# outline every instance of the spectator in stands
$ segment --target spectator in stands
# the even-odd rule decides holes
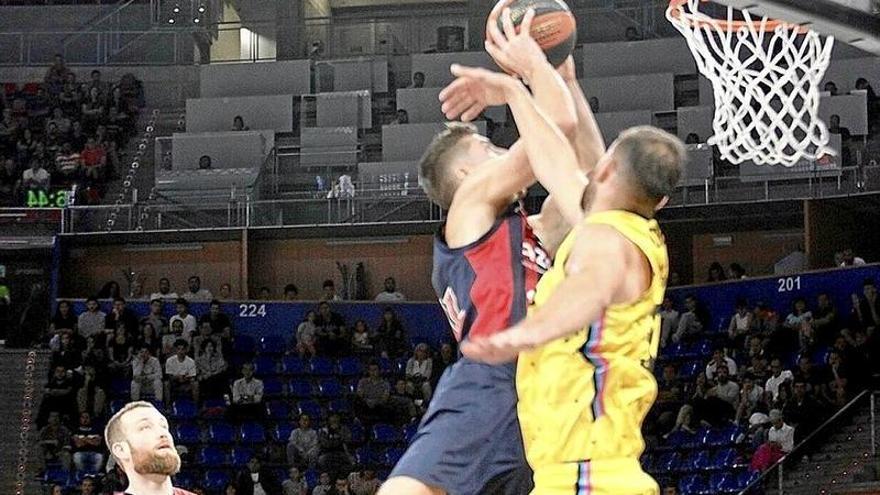
[[[145,393],[151,392],[157,401],[163,401],[162,367],[159,360],[151,355],[149,349],[142,347],[137,350],[136,356],[132,361],[131,401],[139,401]]]
[[[430,382],[432,375],[432,368],[433,362],[429,355],[429,349],[426,343],[420,343],[415,348],[414,355],[407,362],[406,370],[405,374],[411,393],[418,391],[418,395],[425,401],[429,401],[432,393]]]
[[[222,342],[226,342],[231,346],[232,332],[232,322],[228,315],[223,313],[220,301],[215,299],[211,301],[209,308],[209,312],[201,317],[199,321],[199,325],[207,324],[210,326],[212,335],[218,336]]]
[[[83,381],[76,393],[76,397],[79,413],[87,412],[92,417],[102,417],[105,408],[107,395],[102,383],[108,379],[105,375],[102,380],[98,378],[94,360],[91,361],[86,357],[86,365],[84,366]],[[106,370],[106,364],[101,368]],[[99,350],[103,354],[103,348]]]
[[[743,349],[745,346],[746,339],[750,332],[752,327],[752,323],[753,315],[744,299],[738,299],[736,305],[736,310],[730,320],[728,327],[728,336],[731,349]]]
[[[205,341],[209,340],[213,342],[216,349],[222,350],[222,342],[219,335],[214,335],[212,328],[209,322],[202,322],[199,326],[199,330],[198,334],[192,337],[192,348],[196,350],[202,349]]]
[[[72,179],[78,177],[82,166],[82,160],[80,154],[72,150],[71,143],[64,143],[61,150],[55,158],[55,168],[64,179]]]
[[[123,326],[119,326],[110,338],[109,336],[106,346],[109,358],[108,369],[114,376],[123,375],[127,375],[128,371],[132,364],[132,360],[136,351],[134,339],[129,337]]]
[[[830,96],[836,96],[838,93],[838,88],[835,82],[831,81],[827,81],[823,87],[823,91],[828,92]]]
[[[48,68],[43,80],[53,93],[57,93],[66,80],[69,70],[66,66],[62,54],[55,54],[52,65]]]
[[[41,470],[46,468],[46,464],[57,462],[61,464],[63,469],[70,470],[71,466],[71,434],[68,428],[62,424],[61,417],[58,412],[51,412],[47,418],[47,424],[40,429],[38,436],[38,443],[40,451],[40,456]]]
[[[707,282],[716,282],[728,280],[724,270],[723,266],[717,261],[711,264],[708,271],[708,275]]]
[[[246,419],[251,420],[263,417],[263,382],[254,377],[254,365],[251,363],[245,363],[242,367],[242,378],[237,379],[234,383],[232,389],[232,403],[229,408],[230,417],[234,419]]]
[[[637,41],[642,40],[642,36],[638,32],[637,28],[631,26],[626,28],[624,35],[626,41]]]
[[[878,115],[880,115],[880,100],[867,79],[860,77],[855,81],[855,90],[865,90],[867,94],[866,102],[867,106],[868,122],[872,133],[873,133],[878,122]]]
[[[318,461],[319,469],[338,473],[345,472],[349,472],[352,466],[352,460],[347,445],[351,443],[352,437],[350,429],[341,423],[341,417],[337,414],[331,414],[328,418],[326,425],[319,430],[318,438],[320,453]]]
[[[196,332],[198,323],[197,322],[196,317],[189,313],[189,301],[185,298],[182,297],[177,299],[176,304],[176,314],[170,318],[170,323],[173,329],[176,321],[180,321],[182,324],[182,334],[179,336],[188,342],[192,341],[192,335]]]
[[[880,320],[880,298],[877,297],[877,291],[873,279],[868,278],[863,283],[862,298],[852,293],[852,301],[853,305],[852,312],[854,326],[863,330],[869,335],[873,334]]]
[[[162,348],[161,355],[164,357],[170,356],[174,351],[174,343],[179,339],[184,338],[184,321],[178,319],[171,322],[170,325],[166,327],[166,333],[162,334]]]
[[[199,170],[210,170],[212,167],[212,160],[210,156],[206,155],[203,155],[199,158],[198,167]]]
[[[738,263],[733,262],[729,266],[729,272],[731,280],[741,280],[747,278],[747,273],[744,267]]]
[[[351,349],[357,354],[368,354],[372,353],[374,347],[372,343],[372,336],[364,320],[357,320],[355,323],[351,339]]]
[[[69,301],[59,301],[55,314],[50,322],[49,331],[50,335],[56,336],[62,332],[74,332],[78,326],[78,321],[77,316],[73,313],[71,305]]]
[[[408,388],[407,380],[400,379],[395,382],[395,385],[389,397],[388,404],[389,416],[398,424],[405,424],[410,422],[417,417],[419,410]]]
[[[409,123],[409,119],[407,110],[403,109],[398,109],[396,113],[395,119],[390,123],[393,125],[403,125]]]
[[[3,159],[2,154],[2,149],[0,149],[0,178],[0,204],[15,205],[16,188],[21,174],[19,174],[14,160],[10,158],[8,159]]]
[[[150,301],[157,299],[163,301],[172,300],[176,300],[179,296],[175,292],[171,290],[170,280],[165,277],[159,278],[158,287],[158,292],[155,292],[150,295]]]
[[[862,258],[854,255],[854,251],[850,248],[847,248],[842,251],[842,261],[840,265],[841,267],[854,266],[861,266],[866,264],[865,260]]]
[[[377,302],[389,303],[403,301],[406,299],[404,295],[396,289],[396,280],[392,277],[387,277],[384,281],[384,291],[383,291],[376,295],[375,300]]]
[[[298,421],[298,427],[292,431],[288,439],[287,450],[287,460],[289,465],[313,467],[316,463],[320,453],[318,437],[318,432],[311,426],[311,419],[307,414],[302,414]]]
[[[286,285],[283,290],[283,296],[284,300],[289,301],[295,301],[299,299],[299,292],[297,286],[291,283]]]
[[[200,395],[204,398],[216,398],[222,396],[227,389],[226,380],[226,376],[227,364],[215,341],[210,339],[204,339],[197,348],[196,361],[198,384]]]
[[[404,354],[409,350],[409,339],[406,331],[392,308],[386,307],[383,312],[383,317],[376,330],[376,338],[380,352],[383,357],[392,358],[399,357]]]
[[[308,495],[308,485],[303,477],[299,467],[293,466],[288,471],[288,478],[282,482],[282,495]]]
[[[59,104],[65,114],[72,115],[78,114],[81,108],[81,104],[83,99],[83,95],[78,86],[74,83],[64,81],[61,92],[58,97]]]
[[[99,429],[93,424],[91,416],[88,412],[81,412],[79,416],[78,428],[72,434],[72,454],[73,463],[78,472],[99,473],[104,460],[103,451],[103,436]]]
[[[813,312],[811,325],[818,343],[820,344],[827,345],[831,343],[838,333],[837,322],[837,311],[828,294],[824,292],[818,294],[816,310]]]
[[[224,301],[232,299],[232,289],[230,284],[225,283],[221,285],[219,293],[219,300]]]
[[[600,113],[600,102],[598,98],[594,96],[593,96],[588,99],[588,103],[591,110],[594,114],[599,113]]]
[[[764,388],[749,374],[745,374],[742,380],[742,385],[739,396],[735,421],[738,424],[749,419],[758,409],[763,404],[764,394]]]
[[[191,276],[188,280],[188,291],[181,294],[181,297],[191,302],[204,301],[210,301],[214,298],[209,290],[201,288],[201,282],[199,276]]]
[[[794,301],[792,311],[786,318],[783,324],[783,328],[797,335],[802,351],[807,349],[812,340],[812,330],[810,326],[812,319],[812,313],[807,309],[806,300],[800,297]],[[779,344],[781,348],[785,344]],[[780,336],[777,338],[786,338]],[[786,348],[790,347],[785,345]]]
[[[431,382],[432,388],[436,389],[437,384],[440,378],[448,367],[455,363],[457,357],[451,344],[447,343],[443,343],[440,348],[439,357],[434,362],[433,366],[434,370]]]
[[[783,369],[782,361],[778,358],[774,358],[771,362],[771,369],[772,375],[767,380],[764,387],[766,393],[774,400],[776,400],[779,394],[780,386],[784,383],[793,381],[793,375],[791,371]]]
[[[291,346],[292,350],[304,358],[316,355],[316,343],[317,325],[316,327],[317,316],[314,311],[309,311],[306,315],[305,320],[300,323],[297,328]]]
[[[795,379],[792,389],[793,391],[792,396],[783,408],[783,414],[789,424],[796,428],[795,440],[797,444],[801,441],[821,423],[825,416],[822,405],[809,394],[807,389],[808,383]]]
[[[16,152],[17,160],[21,163],[28,163],[33,158],[37,148],[37,142],[34,138],[31,129],[24,129],[16,143]]]
[[[248,462],[246,468],[239,473],[236,479],[236,495],[264,495],[277,494],[281,493],[281,483],[276,477],[272,470],[267,467],[263,467],[260,461],[256,456],[252,456]]]
[[[846,403],[848,388],[850,384],[850,371],[848,365],[840,352],[836,350],[829,352],[827,380],[828,380],[826,400],[830,403],[841,406]]]
[[[41,160],[35,159],[30,162],[30,167],[22,173],[22,180],[21,182],[23,191],[34,190],[46,190],[50,187],[51,177],[50,173],[44,169]]]
[[[94,132],[106,116],[106,108],[100,91],[97,87],[93,86],[87,90],[85,99],[81,105],[81,112],[83,125],[87,132]]]
[[[348,479],[347,477],[343,477],[337,476],[333,488],[329,493],[333,495],[351,495]]]
[[[160,338],[162,334],[164,334],[169,322],[164,316],[164,303],[162,298],[151,298],[149,310],[149,314],[141,319],[140,322],[141,326],[149,324],[153,327],[156,332],[157,337]]]
[[[332,495],[332,491],[333,487],[331,484],[331,478],[329,473],[325,472],[321,472],[319,476],[319,482],[312,491],[312,495]]]
[[[774,333],[778,327],[778,314],[768,305],[760,301],[755,305],[754,316],[752,320],[753,324],[753,334],[763,337],[768,337]]]
[[[663,302],[660,307],[659,314],[661,318],[661,334],[660,343],[661,347],[665,347],[677,328],[679,319],[679,312],[675,309],[671,298],[665,297]]]
[[[733,411],[737,409],[740,392],[740,386],[734,381],[730,380],[730,375],[727,367],[723,365],[716,367],[715,386],[710,390],[710,394],[728,403]]]
[[[75,409],[74,399],[75,385],[72,372],[59,365],[54,367],[51,375],[45,387],[36,422],[38,427],[45,425],[49,414],[54,412],[66,418],[71,418]]]
[[[840,116],[836,114],[832,114],[829,118],[828,123],[828,132],[831,134],[839,135],[841,139],[841,143],[844,144],[848,143],[851,139],[851,133],[849,129],[845,127],[841,127],[840,122]],[[848,162],[848,160],[844,159],[843,162]]]
[[[113,307],[110,313],[106,316],[105,323],[105,332],[109,335],[114,335],[117,328],[122,327],[128,336],[134,337],[138,335],[139,323],[137,318],[133,311],[126,306],[126,301],[121,297],[116,296],[113,301]]]
[[[687,339],[703,330],[706,323],[706,319],[697,300],[694,295],[690,295],[685,298],[685,306],[686,312],[680,315],[678,326],[672,337],[673,342],[680,342]]]
[[[112,280],[104,284],[98,292],[96,297],[99,299],[114,299],[122,297],[120,285],[116,281]]]
[[[337,294],[334,281],[330,279],[328,279],[323,282],[322,287],[322,294],[320,300],[323,301],[340,301],[343,299]]]
[[[246,131],[250,129],[245,124],[242,116],[239,115],[234,117],[231,131]]]
[[[3,111],[3,117],[0,121],[0,140],[4,140],[8,143],[14,143],[14,140],[20,129],[18,121],[15,117],[11,108],[5,108]]]
[[[78,495],[98,495],[98,488],[96,478],[88,475],[83,477],[79,487],[79,491]]]
[[[419,71],[415,71],[412,76],[412,88],[423,88],[425,83],[425,74]]]
[[[762,471],[767,469],[793,449],[794,443],[794,428],[786,424],[783,420],[783,415],[780,410],[776,409],[770,411],[769,417],[772,425],[767,436],[768,441],[759,447],[753,456],[750,468],[754,471]]]
[[[381,377],[379,366],[377,363],[370,363],[368,367],[367,375],[358,382],[356,394],[355,405],[359,417],[364,420],[370,422],[374,422],[381,421],[387,410],[387,405],[390,394],[390,386],[386,380]]]
[[[91,71],[90,76],[90,82],[86,86],[87,91],[91,92],[93,89],[97,89],[99,96],[103,97],[107,95],[108,91],[108,84],[102,80],[102,74],[100,70],[95,69]]]
[[[166,387],[165,397],[170,401],[181,393],[185,393],[190,394],[194,402],[198,403],[199,399],[199,391],[197,377],[197,370],[195,360],[187,355],[189,348],[188,344],[185,340],[181,339],[175,343],[175,355],[168,358],[165,363]]]
[[[344,354],[348,351],[350,340],[346,326],[342,316],[335,312],[331,311],[330,306],[327,302],[322,302],[319,306],[319,310],[315,321],[317,345],[319,352],[334,356]]]
[[[375,470],[368,468],[364,468],[363,472],[353,472],[350,474],[348,479],[350,492],[354,495],[375,495],[378,491],[379,487],[381,483],[376,476]]]
[[[60,135],[66,135],[71,132],[72,124],[71,120],[65,116],[61,107],[55,107],[52,112],[52,117],[46,121],[47,131],[49,125],[54,125],[57,129]]]
[[[685,138],[684,143],[689,145],[694,144],[700,144],[701,141],[699,135],[695,133],[689,133]]]
[[[82,360],[81,349],[75,346],[73,342],[73,334],[69,331],[65,331],[59,335],[59,346],[57,351],[53,352],[51,360],[51,366],[62,366],[69,371],[81,371]]]

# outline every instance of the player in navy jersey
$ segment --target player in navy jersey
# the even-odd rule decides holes
[[[436,236],[432,282],[457,340],[476,335],[488,336],[525,317],[526,309],[540,275],[552,262],[534,235],[528,219],[515,197],[535,181],[533,167],[547,164],[528,164],[522,143],[517,142],[508,150],[496,148],[471,125],[450,124],[431,144],[420,162],[420,182],[431,200],[447,211],[446,222]],[[410,495],[448,493],[453,495],[494,494],[527,494],[532,488],[531,473],[524,458],[522,440],[516,414],[515,364],[496,366],[481,364],[463,358],[446,370],[412,443],[380,490],[380,494]],[[533,12],[526,16],[517,35],[507,17],[504,36],[497,32],[489,38],[500,39],[519,58],[506,61],[505,67],[528,67],[529,81],[539,106],[572,138],[581,130],[580,116],[586,101],[575,81],[571,58],[557,74],[528,33]],[[447,118],[472,118],[497,97],[475,86],[453,84],[441,93]],[[491,15],[488,29],[498,31]],[[554,240],[566,232],[554,232]],[[557,225],[547,219],[542,225]],[[571,90],[578,89],[574,99]]]
[[[181,460],[176,450],[167,420],[151,403],[143,401],[129,403],[117,412],[108,422],[105,428],[105,441],[112,457],[125,473],[128,480],[128,485],[123,495],[193,495],[192,493],[172,486],[171,477],[179,472],[181,465]]]

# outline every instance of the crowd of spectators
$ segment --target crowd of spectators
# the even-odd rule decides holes
[[[219,409],[231,424],[266,419],[267,398],[263,379],[255,373],[254,357],[235,351],[235,334],[231,318],[222,312],[222,306],[194,275],[183,293],[174,292],[168,279],[160,279],[146,314],[136,314],[119,294],[119,284],[108,283],[99,293],[112,298],[111,308],[105,314],[97,297],[91,297],[78,315],[69,302],[60,300],[44,341],[52,351],[50,371],[36,420],[40,464],[42,468],[58,466],[71,472],[90,473],[73,489],[58,488],[65,494],[109,493],[120,487],[120,475],[107,454],[102,437],[102,422],[108,420],[114,400],[150,400],[164,408],[179,399],[190,400],[204,411]],[[353,421],[366,427],[379,423],[411,425],[422,415],[440,376],[456,359],[456,352],[448,343],[435,351],[421,343],[412,348],[408,334],[392,307],[385,308],[379,321],[348,321],[330,305],[340,299],[332,283],[323,284],[323,298],[289,334],[283,353],[307,360],[313,358],[354,358],[363,363],[364,375],[351,382],[350,413],[333,413],[317,420],[304,412],[289,420],[294,427],[284,449],[266,445],[234,479],[225,493],[259,493],[257,485],[267,494],[373,494],[377,491],[379,465],[357,465],[350,426]],[[404,296],[397,291],[393,278],[387,278],[377,301],[401,301]],[[209,309],[203,314],[191,314],[189,302],[210,300]],[[321,473],[317,486],[306,486],[304,474],[311,470]],[[399,375],[380,369],[379,361],[399,363]],[[116,384],[123,377],[129,384],[123,397]],[[277,476],[281,466],[290,475],[287,480]],[[205,493],[199,486],[192,486],[194,493]],[[284,292],[297,292],[295,287],[287,286]]]
[[[28,191],[45,191],[51,187],[66,187],[77,183],[83,192],[82,200],[92,202],[100,200],[105,182],[119,171],[120,153],[129,137],[133,134],[138,113],[144,104],[142,84],[129,73],[112,83],[104,80],[100,70],[92,70],[87,81],[80,82],[76,74],[66,66],[62,57],[57,55],[52,66],[48,69],[43,82],[21,85],[7,84],[0,93],[0,204],[15,206],[26,204]]]

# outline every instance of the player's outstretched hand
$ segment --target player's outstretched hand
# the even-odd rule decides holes
[[[501,68],[528,81],[532,72],[543,64],[548,64],[546,56],[530,33],[532,22],[535,16],[535,9],[530,9],[525,13],[519,27],[514,27],[510,9],[505,7],[501,14],[503,31],[498,27],[497,22],[492,22],[487,25],[487,38],[485,44],[486,51]]]
[[[534,347],[535,343],[518,327],[511,328],[486,338],[467,339],[461,343],[461,352],[469,358],[475,361],[491,364],[501,364],[515,361],[520,352]]]
[[[465,122],[473,121],[486,107],[506,104],[511,91],[521,87],[520,83],[510,76],[480,68],[468,67],[452,64],[451,71],[457,78],[440,92],[439,97],[442,104],[441,109],[448,120],[453,120],[459,118]]]

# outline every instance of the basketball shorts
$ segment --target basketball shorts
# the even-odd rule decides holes
[[[638,459],[621,458],[548,465],[535,469],[533,495],[659,495],[660,489],[654,479],[642,470]]]

